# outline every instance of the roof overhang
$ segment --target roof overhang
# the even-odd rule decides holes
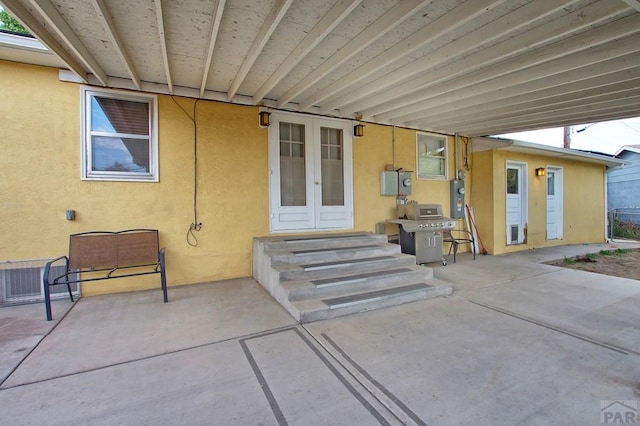
[[[489,149],[495,149],[541,156],[567,159],[577,161],[604,165],[607,167],[619,167],[629,163],[625,161],[610,156],[591,153],[570,149],[556,147],[523,141],[498,138],[483,137],[481,138],[472,138],[472,151],[477,152]]]
[[[636,146],[622,146],[614,155],[614,157],[617,157],[624,152],[627,151],[627,152],[640,153],[640,147]]]
[[[13,62],[28,63],[32,64],[58,68],[65,67],[65,64],[45,46],[38,40],[32,37],[27,37],[0,31],[0,58]]]
[[[0,59],[65,68],[84,84],[191,97],[366,121],[434,132],[470,136],[492,135],[640,116],[640,8],[638,0],[319,0],[313,1],[291,0],[238,1],[224,0],[150,0],[146,2],[93,0],[1,0],[4,7],[48,48],[48,52],[5,43],[0,48]]]

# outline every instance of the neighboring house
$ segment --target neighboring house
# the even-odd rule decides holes
[[[361,231],[375,232],[377,225],[395,217],[395,198],[380,195],[380,173],[387,165],[414,171],[411,200],[444,205],[444,214],[450,214],[450,180],[457,176],[455,164],[466,169],[467,203],[473,203],[482,240],[491,254],[571,243],[596,243],[604,241],[604,171],[618,160],[535,145],[492,140],[490,148],[483,150],[489,139],[472,139],[454,148],[454,137],[368,123],[362,137],[353,137],[353,121],[271,110],[269,128],[258,126],[259,107],[131,91],[117,91],[60,81],[58,69],[0,61],[0,78],[3,83],[1,141],[0,218],[2,237],[0,261],[47,259],[67,253],[68,234],[86,231],[157,228],[166,251],[169,286],[251,276],[252,238],[271,234]],[[157,287],[156,278],[83,283],[84,296]],[[549,221],[550,203],[556,205],[556,221]],[[546,177],[533,176],[536,168],[546,168]],[[75,210],[75,220],[66,220],[66,210]]]
[[[617,218],[634,223],[640,223],[640,145],[628,145],[621,148],[615,153],[614,157],[623,160],[628,163],[624,167],[611,169],[607,173],[608,207],[609,211],[617,210],[620,213]]]

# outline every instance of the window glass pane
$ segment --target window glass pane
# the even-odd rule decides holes
[[[290,156],[290,144],[286,142],[280,142],[280,155],[283,156]]]
[[[299,157],[304,158],[304,145],[300,143],[292,143],[291,146],[291,156],[294,157]]]
[[[329,135],[329,143],[332,145],[340,146],[342,142],[341,137],[343,132],[339,129],[329,129],[330,134]]]
[[[329,158],[335,160],[341,160],[341,147],[337,146],[335,147],[330,147],[330,153]]]
[[[290,131],[290,124],[288,123],[282,123],[281,121],[280,126],[280,140],[283,141],[289,141],[291,140]]]
[[[342,158],[342,129],[327,128],[321,127],[321,166],[322,188],[322,206],[340,206],[344,205],[344,170]]]
[[[510,167],[507,171],[507,194],[519,194],[519,174],[517,169],[512,169]]]
[[[444,165],[444,159],[432,158],[419,158],[419,164],[420,174],[425,175],[436,176],[445,174]]]
[[[96,171],[126,172],[143,173],[148,173],[150,169],[149,146],[149,141],[146,139],[135,139],[93,136],[91,139],[91,155],[92,159],[91,170]]]
[[[321,159],[329,159],[329,151],[327,146],[321,146]]]
[[[305,157],[304,134],[305,130],[304,125],[291,123],[280,123],[280,144],[281,148],[280,165],[280,193],[282,206],[306,206],[306,178]],[[283,145],[287,145],[286,154],[283,150]]]
[[[291,140],[293,141],[304,142],[305,138],[304,131],[304,125],[298,124],[291,124]]]
[[[109,132],[114,132],[124,134],[149,135],[149,103],[93,96],[91,103],[91,123],[92,131]]]
[[[548,172],[547,179],[547,194],[550,195],[555,195],[555,173],[553,172]]]
[[[446,178],[446,137],[417,133],[417,149],[418,157],[417,161],[418,173],[418,177],[429,178]]]
[[[107,180],[158,181],[157,126],[156,122],[157,98],[151,95],[128,94],[107,90],[83,90],[82,104],[83,121],[86,125],[82,137],[82,178],[90,180]]]

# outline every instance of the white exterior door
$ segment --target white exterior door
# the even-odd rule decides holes
[[[507,245],[524,243],[526,239],[527,205],[526,164],[507,162],[506,175],[506,241]]]
[[[547,180],[547,224],[546,231],[548,240],[555,239],[562,239],[563,235],[563,202],[562,168],[548,167],[546,172]]]
[[[353,229],[352,150],[351,123],[347,121],[327,119],[284,113],[272,113],[269,131],[270,202],[271,231],[297,231],[340,229]]]

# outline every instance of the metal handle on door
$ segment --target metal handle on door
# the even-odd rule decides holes
[[[316,180],[315,185],[319,185],[319,182],[317,181]]]

